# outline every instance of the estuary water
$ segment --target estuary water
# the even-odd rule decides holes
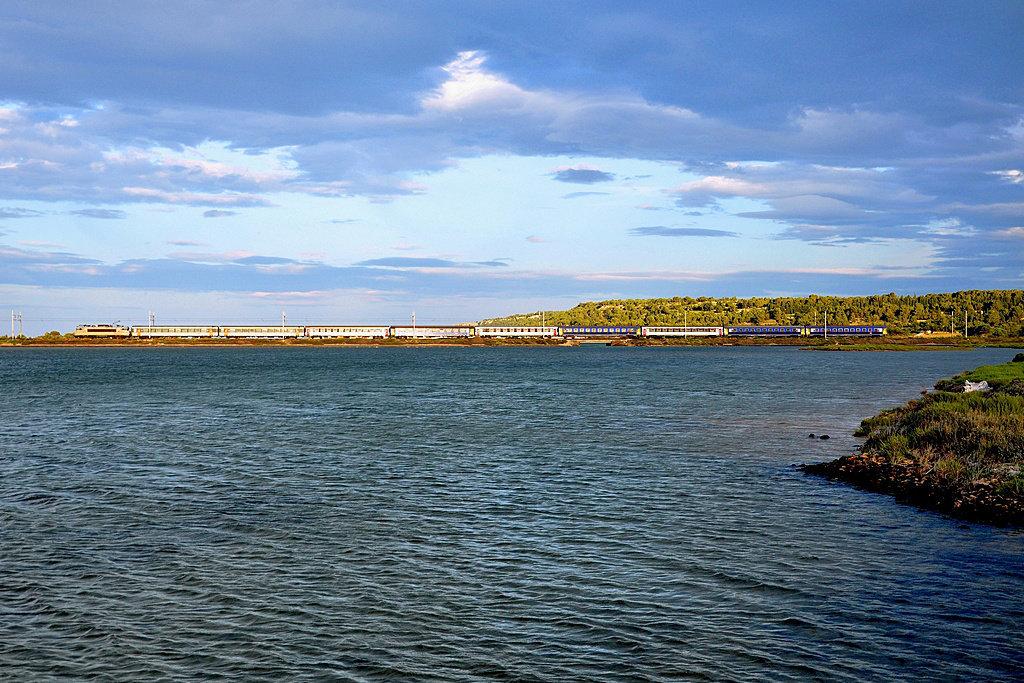
[[[982,364],[1006,362],[1014,350],[906,353],[823,353],[780,348],[596,348],[377,348],[1,349],[0,369],[0,679],[205,680],[650,680],[921,679],[1020,680],[1024,672],[1024,532],[964,523],[796,472],[792,465],[848,455],[859,442],[850,435],[863,418],[908,400],[939,379]]]

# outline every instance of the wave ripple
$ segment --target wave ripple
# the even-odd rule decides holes
[[[240,349],[15,349],[0,353],[5,400],[0,408],[0,661],[11,680],[74,678],[245,679],[605,680],[951,678],[1012,679],[1022,675],[1024,537],[1018,532],[965,525],[851,489],[802,477],[791,464],[833,458],[856,446],[850,434],[859,419],[910,397],[937,377],[1008,356],[1007,350],[918,354],[813,354],[783,349]],[[808,442],[806,433],[828,431],[832,440]]]

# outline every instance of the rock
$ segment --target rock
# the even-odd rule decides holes
[[[816,436],[814,433],[810,433],[807,437],[812,439],[817,437]]]
[[[821,440],[826,440],[830,439],[830,436],[826,434],[824,435],[822,435],[818,438]]]

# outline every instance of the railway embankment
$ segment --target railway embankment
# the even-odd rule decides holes
[[[855,435],[866,439],[858,453],[829,462],[799,466],[803,472],[849,483],[865,490],[892,495],[900,501],[966,520],[1005,526],[1024,526],[1024,352],[1008,364],[982,367],[937,383],[935,391],[863,421]]]
[[[190,338],[164,337],[140,339],[133,337],[90,338],[52,332],[36,337],[0,337],[0,347],[135,347],[286,346],[536,346],[578,345],[578,341],[556,338],[516,337],[400,338],[371,339],[367,338],[221,338]],[[601,341],[613,346],[667,347],[672,346],[692,347],[697,346],[725,347],[748,346],[797,347],[802,349],[819,351],[900,351],[963,350],[986,347],[1022,348],[1024,339],[977,338],[968,340],[961,338],[939,341],[914,337],[844,337],[823,339],[807,337],[709,336],[704,337],[646,337],[606,339]]]

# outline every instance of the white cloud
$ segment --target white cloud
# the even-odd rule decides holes
[[[190,252],[180,252],[168,254],[168,257],[179,260],[200,262],[207,263],[221,263],[236,262],[243,259],[259,256],[254,252],[243,250],[237,250],[228,252],[216,253]]]
[[[168,192],[151,188],[141,187],[126,187],[122,188],[124,194],[139,201],[154,201],[172,204],[180,204],[196,206],[234,206],[238,207],[255,206],[273,206],[271,202],[257,195],[228,193],[220,194],[203,194],[183,192]]]
[[[1016,169],[1012,169],[1008,170],[992,171],[991,173],[1010,183],[1019,184],[1024,183],[1024,171]]]
[[[26,246],[39,247],[59,248],[66,249],[68,245],[60,243],[44,241],[28,240],[20,240],[19,243]]]
[[[685,183],[667,192],[671,196],[684,196],[696,194],[718,196],[732,196],[763,197],[777,195],[779,190],[760,183],[756,183],[736,178],[721,176],[709,176],[702,179]]]
[[[804,148],[811,147],[835,150],[866,140],[887,140],[898,142],[908,128],[912,127],[904,115],[896,114],[885,114],[862,109],[855,109],[851,111],[828,110],[804,108],[791,120],[798,132],[792,139],[796,145]]]
[[[484,54],[476,51],[465,51],[459,53],[456,58],[444,66],[443,70],[448,74],[448,79],[434,92],[423,98],[422,105],[425,109],[449,112],[475,108],[485,105],[494,106],[520,105],[531,95],[495,74],[487,72],[482,68],[486,58]]]
[[[731,173],[709,176],[683,184],[666,192],[670,196],[683,197],[690,196],[743,197],[764,199],[806,195],[817,195],[848,199],[866,199],[907,204],[925,203],[936,199],[904,184],[905,180],[898,175],[884,169],[835,167],[816,164],[781,163],[777,164],[749,164],[731,162],[724,164]]]
[[[289,170],[267,171],[254,171],[247,168],[221,162],[177,157],[158,157],[154,160],[158,166],[166,168],[180,168],[206,176],[211,179],[222,179],[232,177],[256,184],[278,184],[284,181],[295,177],[298,173]]]
[[[946,218],[944,219],[933,219],[922,229],[922,233],[934,235],[942,237],[959,237],[972,236],[977,234],[977,230],[972,226],[963,224],[958,218]]]
[[[948,205],[944,208],[951,212],[963,212],[971,214],[979,214],[1000,217],[1015,217],[1024,216],[1024,202],[999,202],[1001,203],[975,204],[957,203]]]

